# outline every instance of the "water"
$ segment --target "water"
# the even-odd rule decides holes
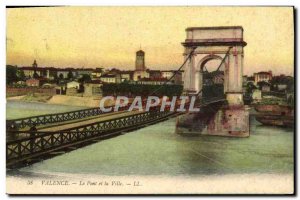
[[[54,104],[50,104],[35,102],[27,102],[15,100],[7,100],[6,109],[6,118],[9,119],[14,119],[33,116],[56,113],[65,112],[83,109],[87,108],[87,107],[59,105]]]
[[[248,138],[232,138],[213,136],[185,137],[175,134],[175,119],[173,119],[110,139],[99,142],[71,152],[35,164],[19,170],[25,172],[54,174],[58,173],[71,174],[112,175],[118,176],[127,175],[169,175],[167,176],[186,175],[190,176],[197,175],[224,174],[253,173],[271,173],[279,174],[286,173],[290,174],[293,173],[293,130],[276,127],[269,127],[261,125],[251,116],[251,136]]]

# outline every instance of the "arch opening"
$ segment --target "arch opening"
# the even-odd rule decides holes
[[[224,78],[225,64],[221,64],[223,58],[217,55],[206,55],[199,63],[199,71],[198,69],[199,77],[199,92],[202,88],[202,97],[204,98],[208,98],[224,96]],[[219,69],[220,64],[221,66]]]

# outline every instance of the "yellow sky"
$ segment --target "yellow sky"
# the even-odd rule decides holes
[[[248,44],[245,48],[244,65],[245,63],[244,73],[248,74],[262,70],[271,70],[275,73],[293,74],[294,50],[293,15],[292,7],[180,7],[53,7],[49,8],[29,8],[7,9],[7,64],[22,65],[30,66],[35,58],[40,66],[72,67],[118,67],[122,69],[134,69],[135,53],[141,46],[146,53],[146,67],[153,69],[176,69],[183,63],[183,48],[181,44],[185,39],[185,28],[193,26],[230,26],[241,25],[244,29],[244,39]]]

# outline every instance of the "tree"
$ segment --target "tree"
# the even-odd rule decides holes
[[[261,88],[265,85],[269,85],[270,84],[265,81],[261,81],[257,83],[258,88],[261,90],[263,89]]]
[[[17,66],[7,65],[6,66],[6,84],[8,84],[8,85],[18,81],[17,72]]]
[[[59,78],[60,80],[64,79],[64,77],[62,73],[59,74]]]
[[[83,74],[81,78],[78,80],[81,82],[87,82],[91,81],[91,77],[87,74]]]
[[[58,79],[57,73],[56,72],[54,75],[53,73],[53,78],[56,82]]]
[[[39,78],[39,76],[36,71],[35,71],[33,75],[33,78],[36,78],[34,79]]]
[[[124,82],[123,82],[119,84],[113,83],[109,83],[103,84],[102,90],[103,90],[104,95],[122,95],[131,97],[134,96],[141,96],[146,97],[154,91],[157,91],[152,95],[163,96],[167,96],[171,97],[174,96],[178,96],[182,93],[183,87],[182,85],[163,85],[165,86],[157,85],[152,85],[132,84]]]
[[[72,79],[73,79],[73,75],[72,71],[69,71],[67,76],[69,80]]]
[[[19,70],[18,68],[17,73],[18,80],[22,81],[26,80],[24,79],[26,78],[23,70]]]
[[[253,82],[248,82],[246,88],[246,93],[252,94],[254,89],[257,89],[255,85],[254,86]]]

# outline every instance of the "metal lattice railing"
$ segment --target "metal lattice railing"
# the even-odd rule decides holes
[[[63,113],[59,113],[43,115],[36,116],[11,120],[7,120],[6,122],[8,131],[9,130],[16,130],[24,128],[28,128],[34,126],[44,125],[49,124],[62,122],[90,117],[108,113],[110,112],[103,112],[99,107],[95,108],[92,108],[74,111],[67,112]],[[129,106],[124,106],[119,108],[119,111],[126,110],[127,110]],[[112,110],[111,112],[113,112],[113,108]]]
[[[24,158],[27,156],[32,156],[48,151],[58,148],[62,148],[67,145],[73,144],[77,142],[83,142],[83,141],[103,135],[115,132],[119,130],[125,130],[128,128],[135,128],[141,125],[148,123],[153,123],[165,118],[166,118],[175,114],[175,112],[171,112],[167,111],[161,112],[157,110],[156,111],[140,113],[134,115],[122,117],[114,119],[99,122],[83,126],[80,126],[72,129],[56,132],[30,132],[31,136],[26,138],[10,141],[6,143],[6,154],[7,162]],[[24,134],[30,131],[23,131]]]

